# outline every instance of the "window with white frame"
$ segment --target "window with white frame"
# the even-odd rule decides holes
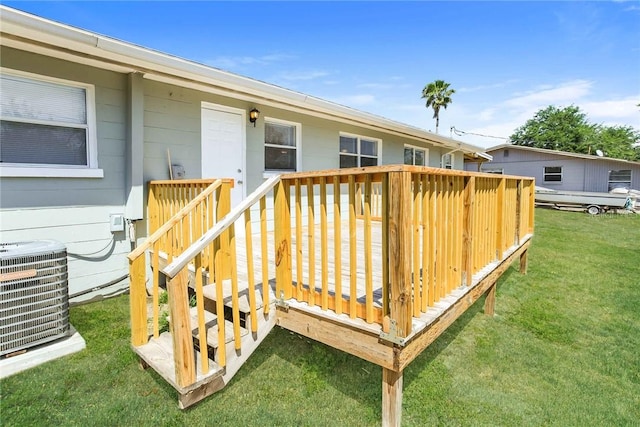
[[[377,139],[345,134],[340,134],[340,168],[376,166],[379,164],[379,153],[381,140]]]
[[[298,161],[300,145],[301,124],[269,118],[265,118],[265,170],[270,171],[296,171],[298,167]]]
[[[545,166],[544,169],[543,182],[548,183],[558,183],[562,182],[562,166]]]
[[[404,164],[408,165],[425,166],[428,164],[428,149],[423,148],[410,145],[404,145]]]
[[[3,69],[0,78],[0,166],[20,168],[78,169],[97,168],[97,156],[96,129],[94,103],[94,87],[90,85]]]
[[[631,189],[631,169],[627,170],[609,170],[608,191],[610,191],[616,188],[622,188]]]
[[[490,168],[488,169],[484,169],[481,171],[485,173],[498,174],[504,174],[503,168]]]
[[[448,169],[453,169],[454,161],[454,154],[452,153],[448,153],[441,156],[441,168]]]

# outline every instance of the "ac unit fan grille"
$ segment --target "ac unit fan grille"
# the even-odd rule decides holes
[[[50,241],[0,244],[0,356],[65,337],[69,335],[68,304],[68,281],[66,249],[62,244]]]

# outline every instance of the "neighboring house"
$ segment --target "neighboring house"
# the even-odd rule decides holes
[[[588,155],[522,146],[504,144],[486,149],[493,158],[491,162],[481,163],[480,171],[485,172],[535,177],[537,186],[547,187],[551,189],[562,190],[596,192],[607,192],[614,188],[640,189],[640,162],[636,162],[594,155]],[[468,160],[465,164],[465,170],[478,171],[478,163]]]
[[[483,156],[480,148],[391,120],[83,30],[64,25],[2,6],[0,20],[3,35],[0,39],[2,126],[0,144],[0,240],[4,242],[49,239],[63,241],[69,252],[70,294],[75,294],[113,282],[114,286],[82,296],[87,298],[128,288],[126,254],[146,236],[146,187],[148,180],[169,179],[168,153],[172,163],[183,167],[185,178],[223,177],[234,178],[233,203],[237,203],[270,175],[279,172],[404,163],[462,169],[464,158]],[[123,218],[124,231],[111,231],[111,223]],[[249,111],[256,109],[261,113],[255,124],[249,122]]]

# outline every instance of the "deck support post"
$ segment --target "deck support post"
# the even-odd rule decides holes
[[[147,312],[146,289],[145,285],[146,281],[146,261],[145,263],[146,254],[143,254],[130,263],[130,307],[131,323],[132,345],[139,346],[147,343],[148,339],[147,322]]]
[[[170,324],[170,330],[173,340],[174,361],[175,365],[176,383],[181,387],[185,387],[194,383],[196,378],[196,372],[194,352],[190,323],[188,293],[188,274],[186,267],[172,279],[170,281],[168,288],[168,299],[171,319]]]
[[[388,254],[389,258],[390,304],[390,319],[396,323],[398,337],[407,337],[412,331],[412,285],[411,281],[412,241],[411,235],[412,227],[412,206],[411,173],[406,171],[389,172],[389,182],[388,237],[387,241],[389,246]]]
[[[496,282],[494,282],[489,288],[486,293],[484,308],[484,313],[489,316],[494,316],[495,310],[496,288]]]
[[[520,256],[520,273],[524,275],[528,274],[527,273],[528,265],[528,250],[525,250]]]
[[[403,371],[394,371],[386,368],[382,368],[382,427],[399,427],[401,424],[403,385]]]

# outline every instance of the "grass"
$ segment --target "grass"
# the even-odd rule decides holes
[[[481,298],[404,372],[403,426],[430,425],[638,425],[640,410],[640,216],[597,216],[537,209],[536,232],[529,259],[529,275],[521,276],[513,265],[499,282],[495,318],[483,315]],[[248,425],[364,426],[379,425],[381,417],[381,368],[276,327],[225,389],[186,411],[178,410],[175,391],[152,371],[141,371],[129,346],[128,297],[124,296],[71,309],[71,321],[88,343],[84,351],[1,380],[0,418],[3,426],[60,425],[165,425]]]

